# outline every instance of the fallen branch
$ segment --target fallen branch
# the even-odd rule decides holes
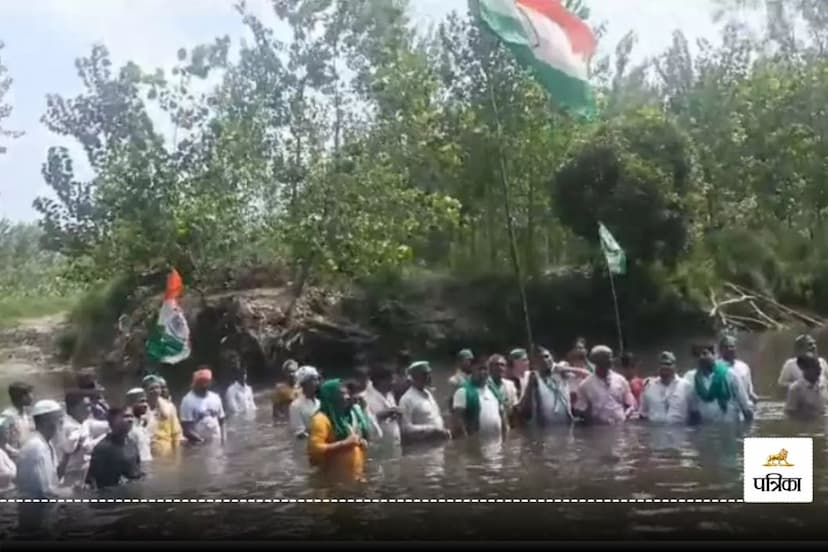
[[[766,322],[762,320],[753,317],[738,315],[729,315],[729,319],[746,322],[762,327],[766,329],[776,329],[776,325],[770,325]]]
[[[751,300],[750,303],[756,313],[770,324],[779,329],[780,329],[784,326],[766,314],[759,308],[753,300]]]
[[[816,319],[779,303],[766,295],[759,293],[753,292],[730,282],[726,282],[725,286],[739,293],[745,294],[746,291],[754,294],[759,298],[767,302],[773,306],[786,313],[797,318],[806,323],[813,326],[822,326],[826,324],[826,320],[822,319]]]

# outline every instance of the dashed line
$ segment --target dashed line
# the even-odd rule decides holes
[[[626,499],[608,498],[447,498],[276,498],[153,498],[132,499],[128,498],[76,498],[54,499],[0,499],[0,504],[54,503],[61,504],[87,504],[91,503],[116,504],[124,503],[133,504],[139,503],[152,504],[191,504],[195,503],[218,504],[393,504],[720,504],[724,503],[732,504],[745,503],[742,499],[631,498]]]

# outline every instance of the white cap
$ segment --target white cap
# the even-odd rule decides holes
[[[592,348],[589,355],[589,359],[593,360],[598,356],[606,356],[612,358],[613,352],[611,348],[607,346],[603,345],[597,345]]]
[[[296,372],[295,376],[298,383],[301,384],[305,381],[312,378],[320,378],[319,373],[317,369],[312,366],[306,365],[299,368]]]
[[[41,400],[35,403],[32,409],[31,413],[32,417],[36,417],[42,415],[55,413],[60,412],[63,410],[59,403],[55,401],[46,399],[48,400]]]

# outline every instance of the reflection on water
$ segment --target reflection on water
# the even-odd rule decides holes
[[[208,455],[204,449],[187,449],[178,464],[152,463],[147,480],[95,496],[126,498],[617,498],[739,499],[742,495],[742,439],[746,436],[814,436],[814,505],[676,504],[329,504],[79,504],[52,506],[55,532],[63,537],[134,538],[196,537],[201,538],[401,538],[609,538],[705,536],[712,537],[803,536],[803,531],[828,532],[822,513],[828,505],[828,474],[824,420],[804,424],[784,419],[781,402],[761,402],[752,426],[688,428],[643,426],[636,424],[614,427],[561,427],[544,430],[513,431],[504,441],[465,440],[404,451],[372,450],[366,465],[366,482],[334,485],[318,476],[307,463],[303,443],[292,440],[285,425],[272,423],[266,395],[261,396],[256,419],[229,421],[227,445]],[[758,365],[759,356],[749,351],[745,356],[755,365],[756,386],[763,395],[772,394],[778,369],[788,352],[774,352],[774,364]],[[0,537],[19,535],[17,505],[1,505],[0,510]],[[441,374],[434,379],[442,386]]]
[[[633,424],[618,427],[562,428],[545,432],[514,432],[504,441],[458,441],[435,447],[423,447],[395,455],[386,451],[368,458],[366,482],[331,486],[308,467],[303,445],[290,439],[286,426],[274,426],[263,407],[256,421],[230,421],[227,445],[208,455],[205,450],[187,449],[179,465],[153,463],[149,479],[94,496],[121,498],[330,498],[334,497],[399,498],[741,498],[741,440],[744,435],[791,436],[803,434],[815,435],[816,506],[804,509],[810,515],[824,507],[828,478],[824,458],[826,447],[823,422],[800,427],[784,420],[767,418],[779,405],[762,406],[757,422],[745,430],[727,427],[685,428],[651,427]],[[690,530],[707,534],[751,535],[759,519],[766,519],[766,526],[793,527],[806,523],[801,507],[724,504],[647,504],[579,506],[568,505],[310,504],[221,505],[207,504],[82,504],[51,506],[56,534],[76,537],[95,534],[101,537],[200,535],[206,538],[231,534],[291,538],[359,536],[361,530],[377,538],[408,532],[423,539],[435,535],[461,537],[518,527],[536,537],[578,536],[575,529],[594,519],[596,536],[620,526],[629,535],[661,535]],[[17,506],[0,506],[0,534],[17,535]],[[479,523],[491,518],[493,525]]]

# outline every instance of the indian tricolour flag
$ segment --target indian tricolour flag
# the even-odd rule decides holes
[[[149,360],[164,364],[177,364],[190,356],[190,333],[186,318],[179,305],[178,301],[183,291],[183,283],[180,275],[174,268],[167,278],[165,295],[157,323],[147,342],[146,349]]]
[[[589,62],[596,50],[596,40],[589,26],[563,6],[560,0],[470,0],[472,12],[477,13],[480,21],[508,46],[520,63],[532,69],[538,81],[545,87],[556,102],[581,115],[589,116],[594,113],[595,107],[594,97],[589,82]]]

